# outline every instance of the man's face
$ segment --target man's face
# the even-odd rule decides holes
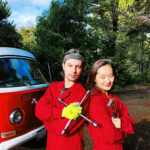
[[[67,81],[76,82],[77,80],[80,76],[82,72],[83,66],[82,65],[82,61],[81,60],[73,59],[69,59],[67,60],[62,64],[64,72],[66,82]]]

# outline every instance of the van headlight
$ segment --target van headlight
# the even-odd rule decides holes
[[[12,124],[19,124],[22,120],[22,115],[23,117],[21,110],[19,109],[14,110],[10,115],[10,118],[9,119]]]

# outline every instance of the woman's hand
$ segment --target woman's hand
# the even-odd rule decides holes
[[[112,122],[117,129],[120,129],[121,127],[121,120],[118,118],[116,118],[112,117]]]

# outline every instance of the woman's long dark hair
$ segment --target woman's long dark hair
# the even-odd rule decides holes
[[[90,71],[87,81],[87,89],[90,90],[95,86],[95,84],[94,80],[97,73],[97,70],[101,67],[105,65],[110,65],[112,68],[114,72],[113,64],[111,60],[107,59],[100,59],[96,61],[93,65]]]

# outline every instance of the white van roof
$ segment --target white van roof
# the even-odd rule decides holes
[[[31,53],[27,51],[20,49],[16,48],[4,47],[0,47],[0,57],[6,57],[4,58],[9,57],[23,57],[32,59],[36,60],[35,56]]]

